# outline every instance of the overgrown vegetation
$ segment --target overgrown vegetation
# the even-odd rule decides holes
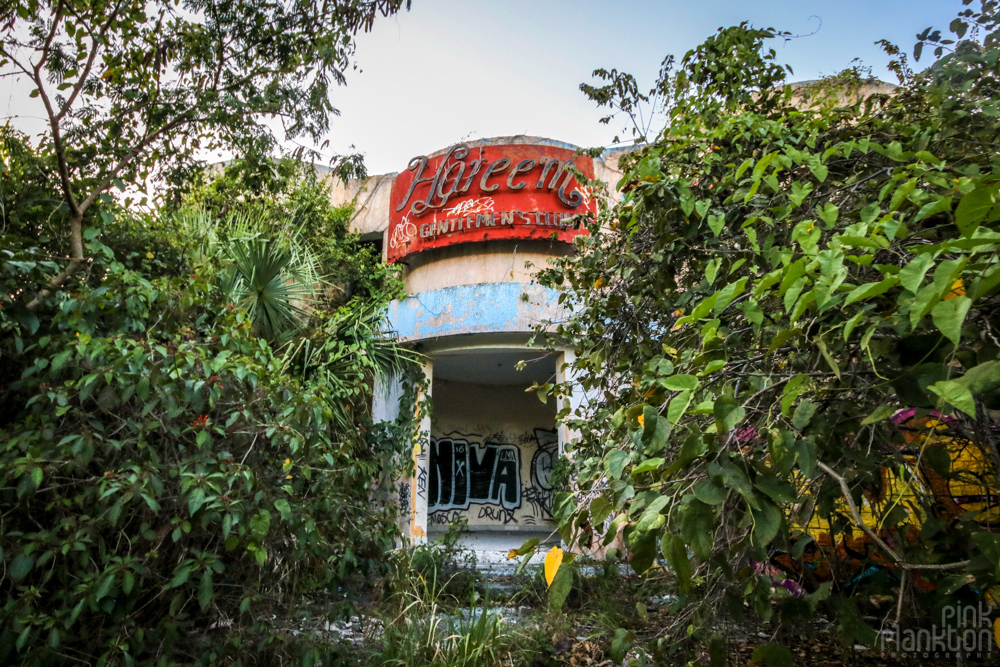
[[[266,119],[282,118],[286,137],[320,139],[334,110],[327,93],[352,63],[355,34],[404,4],[393,0],[318,3],[191,2],[42,2],[4,4],[0,68],[31,83],[48,127],[33,143],[6,127],[0,134],[0,284],[0,560],[0,662],[7,664],[333,664],[341,651],[326,635],[305,632],[310,614],[332,619],[345,612],[347,581],[381,573],[398,537],[394,504],[382,501],[389,481],[408,465],[408,421],[375,427],[370,417],[372,387],[388,375],[406,373],[414,360],[385,329],[383,306],[399,289],[398,278],[346,231],[351,209],[331,207],[328,177],[364,174],[358,156],[345,156],[323,172],[295,157],[270,159],[278,140]],[[238,155],[227,167],[202,173],[198,151],[225,149]]]
[[[675,64],[669,58],[649,96],[627,75],[599,70],[605,85],[583,87],[593,99],[631,117],[643,103],[661,104],[669,122],[655,135],[634,124],[643,145],[623,158],[622,200],[594,220],[578,251],[541,275],[576,312],[557,332],[579,351],[571,374],[595,400],[564,416],[579,433],[570,488],[555,499],[563,538],[572,547],[612,546],[598,563],[553,550],[542,571],[520,570],[514,592],[496,594],[475,573],[451,571],[460,525],[440,545],[399,550],[392,481],[409,469],[418,416],[416,359],[385,330],[384,306],[401,291],[397,275],[347,230],[352,210],[330,206],[327,176],[364,173],[356,156],[343,157],[325,172],[294,157],[268,158],[277,143],[264,117],[282,117],[290,136],[320,137],[333,112],[327,89],[351,65],[354,34],[403,6],[401,0],[186,2],[29,2],[3,6],[0,66],[32,81],[50,127],[35,145],[7,127],[0,134],[0,593],[0,660],[6,664],[251,664],[496,665],[697,662],[722,665],[733,656],[732,631],[767,630],[752,659],[775,666],[792,662],[788,643],[812,616],[828,616],[844,645],[874,644],[876,630],[912,611],[995,598],[1000,571],[997,411],[1000,405],[1000,241],[997,4],[984,0],[951,23],[954,41],[925,30],[913,54],[934,50],[935,64],[916,74],[896,47],[884,44],[901,86],[871,93],[866,72],[857,69],[796,90],[764,41],[782,34],[741,25],[721,31]],[[372,387],[392,375],[406,387],[398,423],[374,424],[370,415]],[[324,624],[352,613],[360,589],[371,612],[364,647],[340,644]],[[206,147],[233,149],[238,158],[205,172],[194,157]],[[161,187],[162,201],[142,200],[152,182]],[[623,560],[644,578],[618,573]],[[571,386],[542,388],[564,397]]]
[[[122,262],[97,230],[87,235],[91,269],[42,316],[18,309],[17,291],[32,280],[36,255],[59,241],[11,217],[4,238],[3,358],[10,373],[3,387],[5,408],[0,459],[4,607],[0,610],[0,659],[7,663],[46,664],[68,660],[106,664],[264,661],[268,663],[334,661],[338,650],[328,638],[284,633],[312,609],[330,619],[343,612],[342,599],[331,595],[355,574],[376,575],[385,572],[385,557],[398,537],[393,503],[384,501],[385,483],[408,464],[406,440],[370,423],[370,390],[379,377],[404,371],[412,359],[384,330],[382,306],[398,287],[388,278],[382,291],[339,306],[300,281],[319,274],[278,273],[282,290],[247,300],[233,278],[234,267],[246,277],[263,275],[274,245],[279,256],[316,254],[303,235],[265,238],[263,228],[237,230],[210,219],[197,235],[174,215],[145,219],[117,207],[116,230],[141,229],[128,243],[115,239],[131,267]],[[14,185],[10,210],[27,209],[15,175],[44,169],[13,158],[38,161],[15,134],[7,132],[4,177]],[[265,299],[275,308],[295,308],[296,318],[263,328],[253,314]],[[231,250],[233,238],[250,239],[265,252],[245,257]],[[158,231],[179,227],[188,233],[175,238]],[[125,249],[148,237],[150,246]],[[274,229],[289,222],[275,215]],[[36,249],[21,256],[18,245]]]
[[[789,665],[792,656],[780,643],[791,627],[815,613],[832,613],[844,644],[875,644],[877,631],[908,611],[982,600],[1000,580],[997,498],[998,442],[1000,235],[997,84],[998,79],[997,6],[988,0],[951,23],[952,41],[929,29],[918,38],[936,48],[936,62],[915,74],[895,46],[885,45],[901,84],[893,91],[865,91],[866,72],[853,70],[812,85],[807,98],[787,84],[788,71],[763,43],[782,34],[745,25],[721,30],[677,63],[668,58],[654,89],[643,96],[629,75],[599,71],[605,85],[583,87],[595,101],[630,116],[647,101],[664,105],[667,124],[623,158],[622,201],[600,214],[572,256],[542,275],[576,314],[557,331],[578,349],[572,373],[594,400],[566,418],[583,434],[573,453],[578,489],[555,499],[563,537],[571,546],[622,539],[638,573],[669,567],[682,601],[665,629],[681,659],[707,643],[713,665],[725,661],[726,622],[748,614],[771,624],[776,643],[761,650],[760,661]],[[895,602],[875,611],[866,601],[885,596]],[[888,419],[904,407],[917,409],[911,419]]]

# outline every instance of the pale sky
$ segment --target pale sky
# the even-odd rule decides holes
[[[960,0],[843,0],[835,3],[810,0],[413,0],[412,11],[376,21],[373,32],[359,37],[356,57],[360,70],[348,73],[348,85],[333,91],[333,103],[343,115],[332,120],[327,152],[356,150],[365,154],[369,174],[404,170],[411,157],[436,151],[464,139],[519,134],[539,135],[587,147],[610,144],[622,124],[600,125],[601,111],[579,91],[580,82],[592,82],[591,72],[600,67],[636,74],[642,90],[649,90],[663,57],[673,53],[678,59],[717,29],[744,21],[805,36],[788,41],[773,40],[780,60],[793,66],[795,81],[839,72],[858,58],[880,79],[897,81],[884,67],[888,59],[873,42],[885,37],[911,53],[916,33],[931,25],[944,29],[962,6]],[[0,97],[0,113],[6,116],[28,113],[26,91],[5,81],[9,93]],[[35,130],[28,118],[17,124]]]
[[[897,82],[885,68],[888,59],[873,42],[885,37],[911,53],[916,33],[931,25],[944,29],[962,7],[960,0],[843,0],[839,2],[804,0],[413,0],[412,10],[376,24],[372,34],[360,37],[356,56],[362,71],[349,74],[347,86],[335,92],[333,102],[343,115],[331,123],[331,149],[345,151],[352,145],[365,154],[370,174],[404,170],[411,157],[435,151],[463,139],[518,134],[540,135],[587,147],[609,144],[622,125],[599,125],[602,114],[579,90],[580,82],[591,82],[591,72],[600,67],[633,73],[644,91],[649,89],[665,55],[673,53],[678,59],[718,29],[744,21],[801,35],[817,33],[787,42],[773,40],[780,59],[793,67],[795,81],[839,72],[859,57],[881,79]]]

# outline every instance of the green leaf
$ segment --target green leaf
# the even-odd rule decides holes
[[[788,194],[789,199],[795,208],[801,205],[805,199],[812,191],[814,187],[812,183],[803,183],[795,180],[791,185],[791,190]]]
[[[756,497],[753,492],[753,488],[745,472],[735,465],[728,462],[723,465],[719,466],[723,484],[727,487],[734,490],[742,496],[749,506],[756,509],[759,505]],[[712,471],[713,467],[710,463],[709,471]]]
[[[933,323],[944,336],[957,346],[961,338],[961,329],[972,303],[965,295],[938,302],[931,311]]]
[[[713,284],[717,275],[721,260],[717,258],[711,260],[706,264],[705,273],[705,278],[709,285]]]
[[[716,399],[713,407],[713,411],[718,431],[721,435],[727,433],[745,418],[745,410],[732,395],[727,393]]]
[[[205,489],[198,487],[191,489],[188,499],[189,512],[192,516],[205,504],[206,500]]]
[[[955,211],[955,222],[963,236],[970,238],[976,230],[992,208],[996,189],[992,188],[979,187],[965,195],[960,201]]]
[[[524,556],[533,552],[535,548],[540,542],[540,538],[531,538],[525,541],[520,548],[516,552],[518,556]],[[603,520],[596,523],[603,523]]]
[[[609,472],[613,479],[620,479],[625,467],[629,461],[629,454],[621,450],[613,450],[606,455],[606,460]]]
[[[257,514],[251,518],[249,526],[250,532],[252,537],[259,542],[265,538],[269,531],[271,523],[271,516],[269,511],[263,509]]]
[[[899,186],[894,193],[891,199],[889,210],[894,211],[898,210],[907,197],[912,193],[916,186],[916,178],[911,178]]]
[[[867,417],[861,422],[862,426],[868,425],[883,421],[895,413],[898,408],[889,404],[883,404],[878,407]]]
[[[275,501],[274,504],[275,509],[279,512],[283,520],[287,522],[291,520],[291,508],[288,501],[282,498]]]
[[[13,560],[10,565],[9,573],[11,578],[15,581],[20,581],[26,577],[34,565],[33,559],[23,553],[19,553]]]
[[[671,400],[667,412],[667,418],[670,424],[676,425],[684,415],[691,401],[693,391],[682,391]]]
[[[743,293],[748,279],[745,277],[733,283],[728,284],[715,294],[713,309],[713,314],[718,315],[724,311],[734,299]]]
[[[597,526],[601,526],[606,520],[613,508],[612,503],[606,498],[602,496],[592,499],[590,506],[591,520],[592,525]]]
[[[725,224],[725,217],[713,214],[708,216],[707,221],[709,227],[715,236],[718,237]]]
[[[664,459],[658,457],[656,458],[651,458],[644,461],[638,465],[632,470],[631,475],[636,476],[643,473],[656,471],[664,464]]]
[[[61,369],[74,353],[74,349],[67,349],[55,355],[52,360],[50,367],[53,372],[55,372]]]
[[[953,203],[953,197],[941,197],[922,206],[913,220],[914,223],[931,216],[943,212],[950,211]]]
[[[769,153],[761,158],[758,162],[753,171],[751,177],[753,181],[758,181],[762,178],[765,171],[770,162],[774,159],[777,153]]]
[[[972,394],[968,388],[956,381],[948,380],[936,382],[927,388],[948,403],[973,418],[976,418],[976,410],[975,401]]]
[[[612,662],[616,664],[623,663],[634,641],[635,633],[624,628],[618,628],[612,640],[608,655]]]
[[[643,509],[643,513],[637,523],[637,527],[641,526],[647,531],[650,525],[659,523],[657,517],[661,517],[661,512],[670,501],[670,496],[659,495]]]
[[[789,482],[773,477],[765,475],[758,475],[755,482],[755,486],[777,503],[793,503],[796,499],[796,494],[795,489]]]
[[[994,391],[1000,387],[1000,361],[995,360],[982,363],[975,366],[970,369],[960,378],[956,382],[962,386],[967,388],[973,395],[977,395]]]
[[[207,607],[211,600],[213,592],[213,583],[211,571],[210,569],[206,569],[202,575],[199,585],[197,598],[201,609],[203,610]]]
[[[649,454],[653,454],[662,450],[666,445],[671,429],[671,425],[668,419],[657,416],[655,422],[655,427],[645,451]]]
[[[692,490],[696,498],[702,502],[711,505],[718,505],[723,503],[726,497],[726,493],[725,489],[712,480],[707,478],[695,484]]]
[[[821,183],[825,181],[827,177],[828,173],[828,169],[825,165],[819,164],[810,164],[809,167],[813,174]]]
[[[800,328],[793,328],[795,329],[782,330],[773,338],[767,354],[771,354],[780,348],[789,340],[801,334],[803,330]]]
[[[934,262],[935,256],[931,253],[921,253],[913,259],[897,274],[901,285],[910,292],[916,293],[919,289],[927,272]]]
[[[816,344],[825,360],[838,379],[841,379],[841,373],[839,365],[830,352],[826,344],[823,340],[816,340]]]
[[[560,567],[557,572],[548,590],[548,599],[547,604],[548,608],[551,613],[557,613],[561,612],[564,603],[572,589],[573,577],[573,570],[569,567]]]
[[[674,465],[669,469],[672,473],[685,467],[691,462],[703,454],[704,454],[707,448],[699,432],[692,430],[687,438],[684,440],[678,453],[678,458]]]
[[[793,414],[792,419],[793,426],[800,431],[804,429],[809,423],[819,406],[819,404],[809,399],[803,399],[796,408]]]
[[[719,525],[718,518],[712,507],[695,499],[682,508],[680,523],[680,533],[686,543],[698,559],[707,561],[711,555],[714,543],[714,537]]]
[[[856,288],[849,294],[844,303],[845,306],[850,305],[858,301],[880,295],[884,293],[896,285],[900,281],[897,276],[891,275],[877,283],[867,283]]]
[[[692,569],[687,553],[686,545],[680,536],[666,532],[662,535],[660,546],[662,555],[674,573],[679,587],[682,592],[687,592],[690,587]]]
[[[172,581],[164,588],[167,589],[176,588],[186,583],[190,576],[191,570],[190,561],[184,562],[176,567]]]
[[[804,374],[798,374],[786,383],[783,393],[781,404],[782,412],[782,416],[789,416],[792,406],[799,395],[807,391],[808,387],[809,376]]]
[[[817,206],[817,213],[820,218],[826,224],[828,229],[832,228],[836,223],[839,214],[839,210],[837,206],[827,201],[822,207]]]
[[[776,537],[781,524],[782,515],[781,510],[770,501],[761,499],[758,508],[751,509],[751,514],[753,521],[753,526],[751,534],[751,541],[755,546],[762,547],[766,546]]]
[[[746,158],[737,170],[735,174],[735,180],[738,181],[746,171],[754,162],[753,158]]]
[[[699,381],[696,376],[688,374],[680,374],[668,377],[664,381],[664,385],[667,389],[675,391],[688,390],[693,390],[698,387]]]

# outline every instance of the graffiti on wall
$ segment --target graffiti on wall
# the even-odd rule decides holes
[[[552,521],[553,517],[552,513],[554,492],[552,478],[554,464],[558,454],[557,435],[554,430],[534,429],[534,438],[537,448],[532,458],[530,469],[531,479],[531,485],[525,489],[522,495],[528,501],[532,508],[532,516],[528,519]]]
[[[514,445],[495,443],[480,444],[461,438],[441,438],[431,440],[431,458],[428,506],[429,511],[456,509],[468,509],[472,502],[497,505],[507,509],[517,509],[521,503],[521,468],[520,449]]]
[[[552,472],[558,449],[556,431],[535,428],[534,432],[515,439],[496,434],[489,436],[453,433],[446,436],[431,439],[427,486],[429,521],[437,525],[450,523],[474,504],[481,506],[466,518],[504,525],[521,522],[532,526],[539,521],[552,521]],[[503,439],[516,440],[513,444]]]
[[[411,484],[407,481],[398,483],[398,500],[399,516],[408,516],[411,502]]]
[[[955,419],[932,412],[929,416],[917,417],[915,409],[901,410],[892,419],[901,429],[904,441],[899,453],[904,464],[899,468],[882,467],[881,472],[881,488],[876,492],[866,492],[858,504],[859,516],[869,526],[880,526],[893,507],[902,508],[907,518],[899,524],[904,530],[878,528],[879,537],[890,543],[917,543],[925,521],[932,518],[948,523],[965,516],[973,518],[983,526],[1000,527],[1000,487],[993,464],[973,442],[960,436]],[[805,548],[800,559],[792,558],[789,553],[778,551],[772,555],[771,565],[792,575],[818,581],[833,579],[853,583],[867,576],[877,568],[895,566],[883,557],[872,540],[855,524],[846,503],[840,500],[829,518],[814,512],[792,525],[812,538]],[[939,447],[946,457],[949,472],[944,474],[932,465],[930,451]],[[906,470],[906,479],[901,478],[902,470]]]

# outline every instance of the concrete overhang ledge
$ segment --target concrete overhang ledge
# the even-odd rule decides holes
[[[393,301],[388,308],[389,323],[397,333],[402,343],[440,337],[475,333],[532,332],[543,321],[561,319],[564,313],[558,305],[558,296],[555,291],[533,283],[507,282],[492,282],[456,286],[416,293],[400,301]]]

